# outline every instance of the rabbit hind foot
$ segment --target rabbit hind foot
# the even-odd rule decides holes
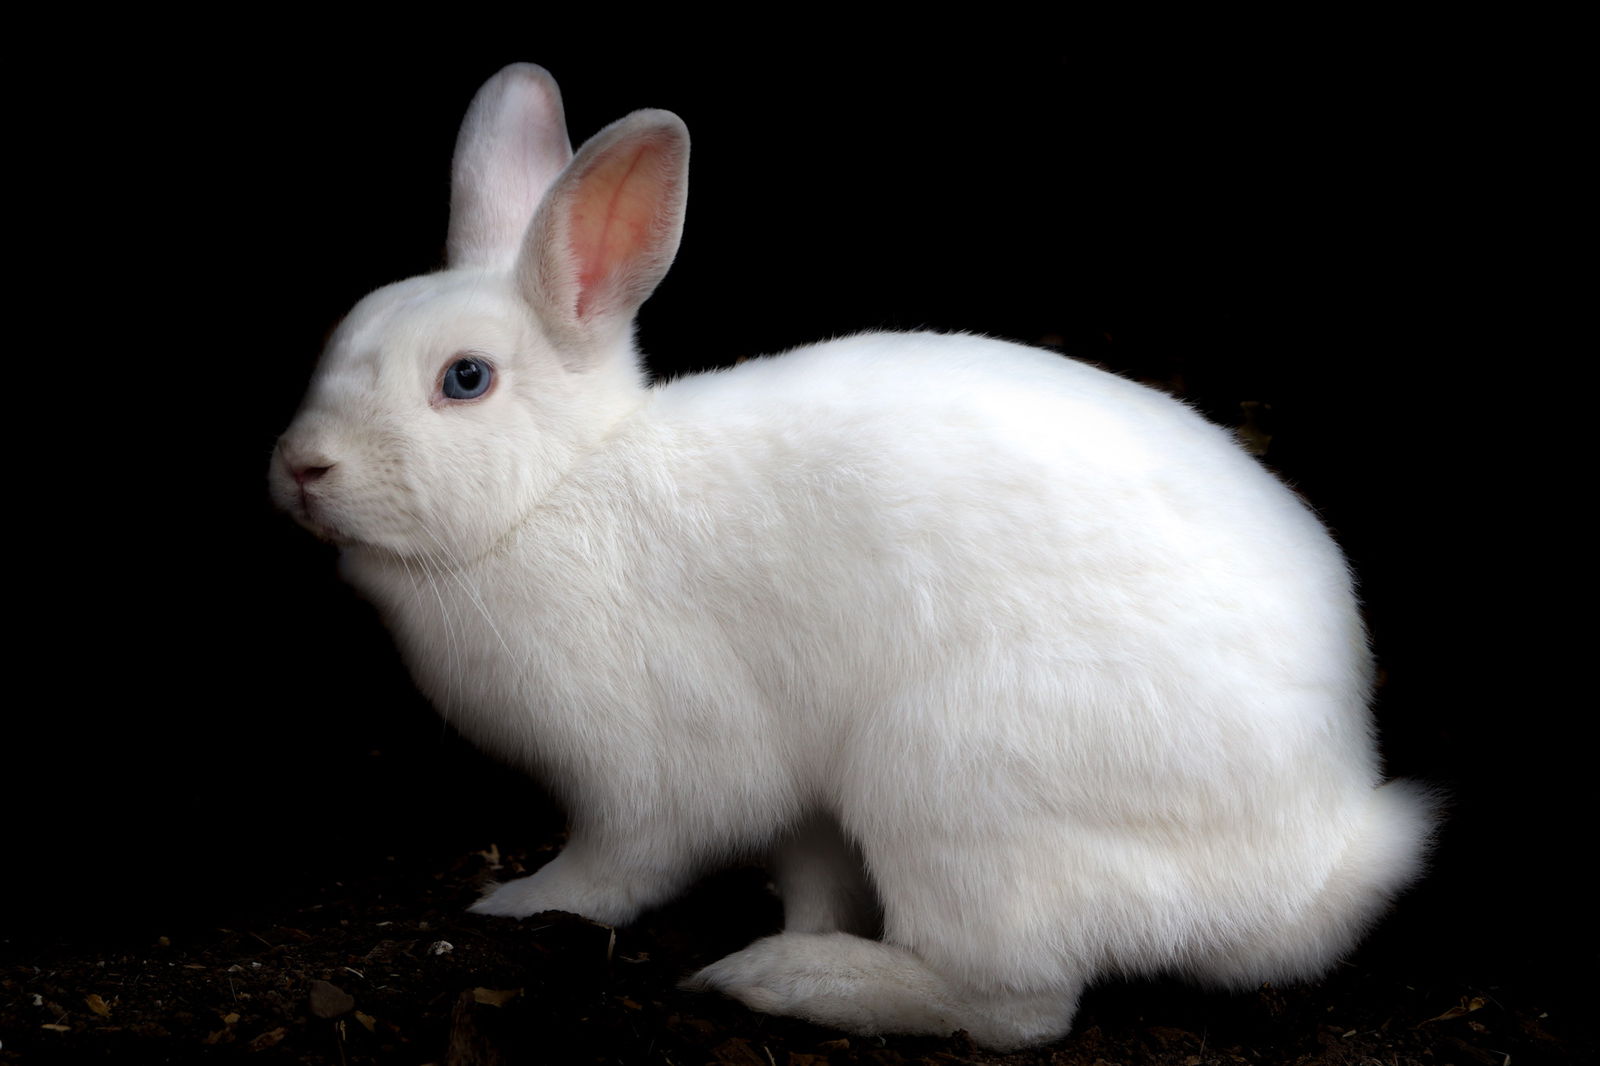
[[[1045,1043],[1064,1035],[1070,1028],[1081,984],[1070,980],[1043,991],[1021,992],[1006,990],[983,992],[943,976],[914,953],[899,946],[847,934],[787,932],[761,940],[702,969],[685,983],[685,988],[719,991],[758,1011],[795,1017],[856,1034],[912,1034],[945,1036],[963,1029],[979,1044],[999,1051]]]

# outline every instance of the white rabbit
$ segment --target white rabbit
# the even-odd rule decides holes
[[[771,855],[786,929],[705,968],[694,980],[758,1008],[861,1033],[969,1033],[996,1049],[1047,1041],[1068,1032],[1080,990],[1098,975],[1173,972],[1231,985],[1319,974],[1418,871],[1433,815],[1423,790],[1382,782],[1369,717],[1370,659],[1345,562],[1317,519],[1225,433],[1163,394],[1051,353],[967,335],[869,334],[648,387],[633,343],[633,318],[676,254],[686,197],[688,133],[671,113],[639,110],[570,152],[556,86],[543,69],[519,64],[491,78],[471,104],[455,154],[448,269],[388,286],[361,300],[336,332],[270,470],[275,499],[302,523],[342,546],[343,573],[382,610],[420,687],[466,735],[537,773],[565,802],[573,824],[566,850],[535,874],[494,888],[473,910],[518,917],[559,909],[615,925],[675,895],[709,866],[752,851]]]

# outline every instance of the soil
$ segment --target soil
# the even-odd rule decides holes
[[[41,935],[11,937],[0,982],[0,1063],[183,1062],[350,1064],[646,1063],[817,1066],[824,1064],[1236,1064],[1557,1064],[1589,1060],[1595,1050],[1577,1006],[1547,992],[1440,977],[1426,959],[1404,957],[1407,945],[1381,934],[1322,982],[1229,995],[1169,982],[1106,983],[1087,992],[1071,1035],[1049,1047],[999,1055],[976,1047],[961,1033],[944,1039],[848,1036],[795,1021],[753,1013],[724,998],[679,990],[681,976],[779,925],[779,908],[760,869],[743,867],[713,877],[681,901],[616,930],[559,914],[518,923],[465,913],[481,882],[534,869],[560,844],[556,839],[531,854],[482,849],[436,869],[394,859],[354,881],[334,882],[227,923],[133,942],[101,938],[90,944]]]

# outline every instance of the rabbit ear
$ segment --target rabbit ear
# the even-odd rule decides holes
[[[687,192],[689,138],[683,122],[668,111],[646,110],[633,113],[596,134],[580,151],[552,188],[534,218],[517,269],[522,290],[553,337],[582,350],[591,343],[608,341],[631,325],[634,314],[668,270],[680,242]]]
[[[484,84],[471,103],[458,136],[452,168],[452,193],[447,251],[449,267],[486,266],[508,268],[513,264],[530,222],[545,193],[572,158],[559,90],[549,72],[533,64],[516,64],[503,69]]]

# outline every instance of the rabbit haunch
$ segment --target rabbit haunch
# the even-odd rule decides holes
[[[761,1008],[859,1032],[968,1032],[995,1048],[1042,1042],[1067,1032],[1083,984],[1105,974],[1174,971],[1229,984],[1320,973],[1417,872],[1430,819],[1422,792],[1382,782],[1367,711],[1371,666],[1345,562],[1315,517],[1220,430],[1169,397],[1054,354],[973,336],[871,333],[648,388],[643,384],[630,324],[676,250],[686,188],[687,133],[665,112],[636,112],[570,154],[553,81],[525,65],[497,74],[475,98],[457,149],[448,270],[381,289],[359,305],[336,334],[272,468],[275,497],[304,523],[342,544],[344,573],[380,607],[422,689],[468,736],[531,769],[564,800],[573,823],[567,848],[536,874],[495,888],[473,909],[512,917],[556,909],[623,924],[732,855],[769,853],[785,908],[785,930],[707,967],[694,980]],[[441,375],[465,357],[490,385],[470,400],[444,396]]]

